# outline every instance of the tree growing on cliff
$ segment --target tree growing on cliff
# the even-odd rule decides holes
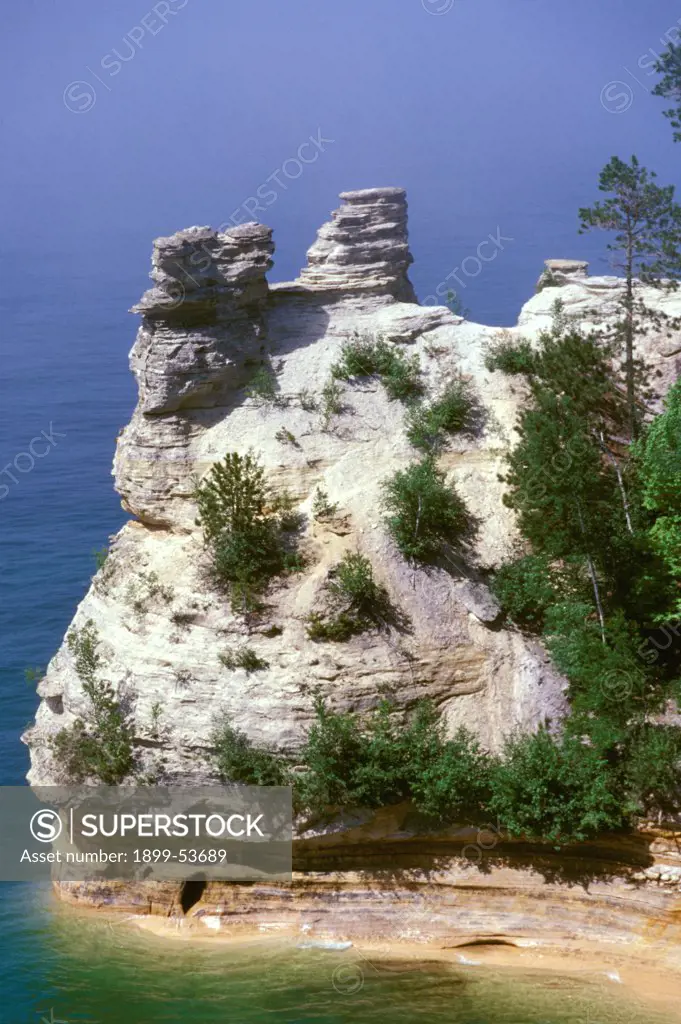
[[[75,669],[90,704],[90,710],[86,720],[78,718],[72,727],[60,730],[53,743],[53,752],[57,761],[64,769],[70,781],[81,781],[94,778],[106,785],[118,785],[131,773],[135,765],[132,729],[110,683],[101,678],[102,657],[99,651],[99,634],[91,619],[80,629],[72,628],[67,637],[67,644],[74,658]]]
[[[397,471],[383,486],[383,506],[386,524],[402,555],[406,558],[428,563],[435,561],[442,551],[444,545],[458,545],[471,531],[471,518],[463,500],[452,487],[447,486],[444,473],[438,470],[433,457],[425,457],[420,462],[414,463],[404,470]]]
[[[561,845],[572,842],[581,842],[602,831],[619,828],[626,819],[626,813],[622,807],[606,762],[598,752],[573,737],[555,738],[546,728],[540,728],[536,734],[512,737],[506,744],[504,755],[493,772],[490,810],[502,827],[512,835],[523,838],[542,838]]]
[[[663,623],[681,617],[681,510],[681,382],[677,381],[668,394],[665,403],[665,411],[652,422],[635,447],[634,456],[638,460],[643,506],[655,517],[649,533],[652,545],[666,566],[669,574],[669,604],[659,615],[657,620]]]
[[[196,492],[199,515],[196,524],[202,526],[205,542],[211,553],[214,576],[218,583],[230,590],[234,610],[253,611],[258,607],[258,596],[272,578],[298,566],[296,553],[288,549],[281,536],[293,522],[287,503],[271,493],[266,483],[264,470],[252,454],[241,455],[235,452],[226,455],[223,461],[215,464]]]
[[[645,304],[636,291],[635,281],[661,288],[675,287],[674,279],[681,273],[681,207],[674,201],[674,186],[661,187],[655,182],[656,174],[641,166],[635,155],[628,164],[615,156],[600,173],[599,190],[609,196],[603,201],[579,210],[580,232],[598,229],[615,235],[606,245],[613,267],[624,273],[625,285],[621,306],[621,317],[614,329],[613,336],[623,349],[623,361],[628,413],[628,432],[630,440],[638,436],[647,394],[644,366],[636,356],[636,338],[650,327],[660,327],[669,319]]]

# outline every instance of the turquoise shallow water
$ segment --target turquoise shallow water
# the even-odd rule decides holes
[[[85,1024],[224,1024],[235,1022],[246,1024],[409,1024],[414,1021],[431,1024],[670,1024],[670,1015],[635,1002],[622,988],[607,980],[587,982],[580,978],[533,972],[522,974],[483,967],[369,962],[353,948],[340,952],[265,945],[237,947],[177,942],[139,934],[124,923],[111,923],[52,907],[49,890],[16,886],[5,891],[0,918],[3,935],[13,934],[13,957],[0,963],[1,1020],[17,1024],[25,1022]]]

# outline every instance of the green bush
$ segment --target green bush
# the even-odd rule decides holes
[[[613,614],[606,624],[605,643],[593,607],[586,603],[573,601],[557,604],[547,611],[545,629],[546,645],[558,670],[569,678],[572,718],[568,727],[575,733],[588,735],[594,747],[603,752],[620,750],[630,730],[648,716],[660,710],[664,700],[664,690],[658,686],[654,669],[649,671],[639,655],[640,641],[635,625],[628,622],[620,612]]]
[[[167,603],[171,602],[175,596],[172,588],[162,583],[156,571],[141,571],[136,579],[131,581],[126,588],[126,600],[130,602],[134,610],[139,614],[146,612],[150,603],[159,598]]]
[[[305,515],[298,510],[295,497],[285,490],[271,499],[270,510],[277,518],[280,529],[286,533],[290,533],[295,532],[301,528],[305,521]]]
[[[25,681],[29,686],[36,687],[41,682],[45,675],[45,669],[37,666],[30,666],[24,669],[24,677]]]
[[[375,581],[370,560],[361,554],[347,552],[330,574],[329,590],[360,614],[372,615],[381,608],[385,601],[385,591]]]
[[[342,399],[343,389],[332,376],[323,387],[322,392],[321,412],[322,416],[322,430],[328,430],[333,417],[340,414],[343,410],[343,406]]]
[[[440,398],[429,404],[416,405],[409,412],[407,418],[407,437],[414,447],[425,452],[435,452],[441,448],[448,434],[453,434],[464,430],[470,426],[474,406],[474,402],[463,380],[459,379],[449,384]]]
[[[332,375],[338,379],[349,380],[354,377],[371,376],[378,376],[391,399],[404,401],[414,398],[422,393],[418,356],[408,357],[399,349],[381,339],[376,340],[370,336],[357,336],[343,347],[340,362],[332,367]]]
[[[354,769],[363,759],[363,739],[355,716],[329,711],[321,698],[317,698],[315,705],[316,722],[311,726],[300,759],[307,769],[295,777],[297,809],[320,812],[334,808],[352,806],[358,802],[353,777]]]
[[[273,577],[300,568],[300,558],[285,547],[281,535],[282,528],[287,529],[287,516],[291,511],[291,502],[272,495],[267,487],[263,469],[252,455],[241,456],[237,453],[229,453],[222,462],[214,465],[197,492],[199,515],[197,522],[203,527],[204,539],[211,551],[215,579],[230,590],[234,610],[250,611],[258,607],[258,597]],[[281,512],[279,520],[275,512]]]
[[[645,723],[638,732],[628,752],[624,773],[625,790],[632,807],[639,815],[660,812],[675,813],[681,804],[681,729],[677,727],[656,725]]]
[[[269,489],[266,484],[264,470],[256,458],[250,454],[243,456],[235,452],[226,455],[223,461],[214,464],[197,491],[199,515],[197,522],[202,526],[205,539],[209,543],[221,537],[226,533],[239,533],[248,531],[255,523],[262,522],[265,517],[265,508],[271,497]]]
[[[263,405],[280,405],[284,404],[278,390],[275,375],[269,365],[262,365],[256,371],[249,382],[246,388],[247,395],[257,403]]]
[[[242,646],[237,649],[220,653],[218,657],[223,666],[231,670],[241,668],[250,673],[254,671],[263,670],[269,668],[269,662],[259,657],[253,649],[247,646]]]
[[[55,736],[52,747],[54,757],[72,781],[77,782],[93,778],[107,785],[119,785],[135,768],[132,730],[110,684],[100,679],[101,657],[98,651],[99,637],[94,623],[90,620],[80,630],[73,628],[67,636],[67,643],[74,657],[76,671],[92,707],[87,721],[79,719],[69,728],[63,729]]]
[[[446,486],[444,473],[440,472],[432,459],[427,458],[397,473],[384,484],[383,509],[387,513],[385,522],[403,557],[424,562],[432,562],[439,556],[444,543],[456,545],[470,532],[470,518],[465,505],[454,489]]]
[[[318,613],[311,613],[307,620],[306,632],[309,639],[315,642],[346,642],[370,628],[369,624],[350,613],[340,612],[330,617],[326,617]]]
[[[444,742],[434,707],[426,702],[418,709],[410,731],[409,742],[412,749],[412,764],[410,774],[410,788],[416,807],[427,817],[442,824],[456,822],[474,822],[480,820],[489,802],[491,772],[495,760],[482,750],[472,734],[463,728],[459,728],[451,740]]]
[[[524,339],[516,342],[506,338],[502,338],[496,342],[490,344],[485,359],[485,366],[490,371],[500,371],[510,375],[521,375],[533,373],[536,365],[536,356],[530,343]]]
[[[670,390],[665,401],[665,411],[652,422],[635,446],[635,453],[640,463],[640,471],[643,487],[643,500],[646,508],[663,515],[681,515],[681,381],[677,381]]]
[[[322,520],[331,518],[338,512],[338,503],[330,503],[328,493],[321,488],[317,487],[314,495],[312,507],[313,517],[317,520]]]
[[[252,743],[244,733],[231,727],[226,721],[217,726],[212,738],[215,761],[222,781],[257,786],[285,786],[290,784],[288,769],[282,759],[266,751],[255,748]]]
[[[533,632],[541,632],[544,626],[547,609],[561,599],[552,578],[551,560],[547,557],[542,555],[529,555],[499,568],[494,577],[492,587],[505,612],[518,627]]]
[[[346,553],[339,564],[330,571],[327,588],[332,598],[333,606],[327,618],[317,614],[311,615],[308,621],[307,633],[309,638],[316,641],[331,641],[344,642],[354,636],[373,628],[382,626],[396,618],[387,591],[375,581],[371,564],[368,558],[357,553]]]
[[[507,742],[503,758],[492,770],[490,810],[504,830],[517,837],[543,839],[559,845],[584,841],[603,831],[621,828],[625,819],[607,764],[596,750],[570,735],[556,740],[544,727],[536,733],[515,737]]]
[[[293,434],[286,428],[283,426],[275,433],[275,438],[280,444],[289,445],[296,448],[300,448],[300,446],[294,434]]]
[[[307,770],[296,777],[297,805],[310,813],[326,813],[338,808],[355,806],[380,807],[412,798],[418,810],[434,821],[449,822],[478,816],[489,791],[489,763],[469,734],[462,729],[452,741],[445,741],[435,708],[429,701],[419,702],[410,721],[405,724],[395,718],[393,706],[385,700],[362,726],[355,715],[332,712],[320,698],[315,703],[316,718],[301,756]]]
[[[95,562],[96,571],[103,569],[109,555],[109,547],[106,545],[99,549],[94,549],[92,552]]]
[[[213,564],[217,581],[229,589],[234,611],[252,611],[260,606],[259,597],[272,578],[284,573],[288,567],[286,553],[282,545],[276,523],[268,520],[263,520],[242,531],[225,533],[213,543]]]
[[[666,586],[660,583],[659,572],[652,585],[661,593],[667,595],[664,609],[655,616],[656,621],[662,623],[678,619],[681,615],[681,598],[677,582],[681,576],[681,382],[677,381],[670,390],[665,401],[665,411],[651,423],[640,440],[633,447],[642,493],[642,505],[656,517],[649,534],[653,550],[665,566],[669,578]]]
[[[319,408],[319,402],[311,392],[307,389],[302,389],[298,394],[298,399],[301,407],[304,411],[311,412],[316,412]]]

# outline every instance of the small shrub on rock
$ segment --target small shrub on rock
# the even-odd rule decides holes
[[[317,487],[314,495],[312,507],[313,517],[317,520],[329,519],[337,513],[338,509],[338,503],[330,503],[328,493],[321,488]]]
[[[289,773],[285,762],[280,758],[264,750],[256,748],[243,732],[234,728],[227,722],[223,722],[215,729],[212,740],[217,768],[222,781],[257,786],[284,786],[289,784]]]
[[[367,630],[369,626],[351,614],[342,611],[331,617],[325,617],[318,613],[313,613],[308,617],[306,630],[308,638],[315,642],[345,642]]]
[[[56,736],[52,745],[53,755],[71,781],[78,782],[94,778],[106,785],[119,785],[132,771],[135,765],[132,740],[132,730],[111,685],[99,677],[102,661],[98,651],[99,637],[94,623],[90,620],[80,629],[72,628],[67,637],[67,642],[75,660],[75,668],[91,706],[88,720],[78,719],[70,728],[62,729]]]
[[[463,501],[454,489],[446,485],[444,472],[439,471],[431,458],[426,458],[398,472],[383,485],[383,507],[386,514],[385,522],[402,555],[406,558],[424,562],[432,562],[438,557],[444,544],[456,545],[467,535],[470,529],[470,516]]]
[[[301,407],[304,411],[311,412],[319,411],[319,402],[309,389],[303,389],[298,394],[298,399]]]
[[[269,365],[262,365],[254,373],[246,388],[246,394],[258,404],[263,405],[274,405],[278,406],[284,404],[277,388],[276,379],[274,373]]]
[[[218,583],[230,590],[234,610],[250,611],[259,607],[259,596],[272,578],[300,567],[300,561],[296,553],[287,549],[282,538],[282,522],[277,516],[277,501],[267,487],[263,469],[254,456],[229,453],[223,461],[214,465],[197,492],[199,515],[197,523],[203,527],[204,539],[212,554],[213,572]]]
[[[243,646],[235,650],[223,652],[218,655],[219,659],[223,666],[231,670],[241,668],[249,672],[263,670],[269,668],[269,662],[259,657],[253,649],[247,646]]]
[[[387,591],[375,581],[371,564],[368,558],[360,554],[346,553],[340,563],[330,571],[327,586],[334,606],[326,618],[318,614],[312,615],[308,621],[308,638],[317,641],[332,641],[343,642],[370,629],[384,626],[396,618]]]
[[[342,395],[344,391],[333,377],[323,386],[322,393],[321,411],[322,417],[322,430],[328,430],[333,417],[340,414],[343,410]]]
[[[534,373],[537,363],[536,355],[530,343],[523,339],[517,342],[502,336],[500,339],[490,344],[485,359],[485,366],[490,371],[499,371],[511,375],[522,375]]]
[[[447,436],[464,430],[470,426],[474,402],[464,382],[459,379],[450,383],[440,398],[429,404],[417,405],[410,410],[407,419],[407,436],[413,446],[425,452],[435,452],[443,446]]]
[[[341,360],[332,369],[332,375],[338,379],[349,380],[354,377],[371,376],[379,376],[390,398],[404,401],[415,398],[422,393],[418,356],[408,357],[399,348],[380,339],[360,335],[344,346],[341,355]]]

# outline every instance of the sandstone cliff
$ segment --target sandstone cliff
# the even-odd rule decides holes
[[[388,693],[400,709],[425,696],[433,697],[449,729],[465,723],[493,750],[514,727],[530,729],[546,717],[558,718],[564,709],[564,686],[540,646],[513,630],[499,628],[497,605],[483,582],[485,573],[511,554],[518,542],[510,512],[502,504],[504,456],[510,444],[523,389],[484,367],[485,347],[497,332],[454,315],[445,307],[419,307],[408,277],[407,205],[403,189],[387,188],[343,193],[341,207],[320,230],[297,282],[267,285],[273,247],[270,229],[253,223],[222,233],[195,227],[155,241],[151,287],[134,309],[143,319],[130,357],[140,396],[131,422],[119,439],[115,462],[116,487],[133,518],[112,541],[111,552],[75,615],[75,626],[93,619],[99,632],[105,675],[132,714],[137,747],[144,768],[161,780],[210,778],[209,737],[215,717],[226,714],[257,743],[286,752],[296,750],[312,718],[311,687],[319,687],[337,709],[367,710]],[[474,543],[445,569],[414,569],[401,558],[382,525],[379,506],[382,481],[416,457],[405,435],[404,406],[388,397],[380,382],[367,377],[344,386],[340,411],[325,418],[319,400],[342,345],[357,332],[379,337],[417,356],[428,392],[434,396],[451,375],[464,375],[473,387],[481,411],[476,433],[455,438],[440,459],[442,467],[464,497],[479,526]],[[307,570],[270,588],[267,614],[247,625],[206,577],[207,557],[196,520],[195,488],[210,466],[230,451],[258,453],[273,486],[290,493],[304,520],[301,542],[307,558]],[[313,642],[306,637],[305,618],[320,607],[327,572],[347,550],[363,552],[411,625],[408,633],[369,633],[342,644]],[[618,279],[587,277],[585,265],[553,260],[542,290],[524,307],[512,333],[532,337],[551,322],[551,307],[558,296],[584,324],[613,315]],[[85,698],[67,645],[60,647],[40,685],[41,705],[26,738],[31,750],[32,782],[56,782],[61,775],[50,754],[50,737],[85,711]],[[271,667],[255,673],[225,668],[218,655],[246,641]],[[679,375],[679,344],[655,338],[650,347],[664,385]],[[274,376],[274,401],[249,397],[246,385],[261,364]],[[312,495],[319,485],[340,508],[331,521],[317,522],[311,515]],[[674,296],[658,299],[673,313],[681,304]]]
[[[130,360],[139,388],[139,405],[117,444],[115,484],[132,519],[112,541],[110,555],[77,610],[75,626],[93,619],[101,639],[102,671],[131,715],[141,768],[161,781],[214,779],[209,750],[212,725],[224,713],[259,744],[291,754],[300,744],[313,716],[311,689],[318,687],[336,709],[369,710],[386,694],[403,710],[425,695],[434,699],[450,731],[465,723],[493,750],[513,728],[529,729],[565,710],[564,685],[539,645],[500,624],[499,610],[484,581],[487,572],[512,554],[519,544],[500,480],[523,394],[517,383],[484,368],[485,348],[498,331],[454,316],[447,308],[418,306],[409,277],[405,192],[392,188],[344,193],[341,207],[321,229],[297,282],[268,285],[273,248],[270,229],[252,223],[221,234],[198,226],[155,241],[150,288],[134,309],[143,318]],[[297,836],[293,886],[211,884],[192,895],[179,884],[117,883],[63,886],[60,894],[71,902],[171,915],[187,911],[214,930],[222,925],[334,937],[394,937],[448,943],[502,936],[523,943],[540,936],[678,944],[680,862],[676,836],[650,833],[563,855],[505,842],[492,830],[449,829],[439,835],[418,833],[403,806],[344,821],[332,832]],[[467,377],[480,407],[477,429],[452,440],[439,461],[479,523],[476,539],[443,569],[414,569],[401,558],[381,523],[381,481],[416,458],[405,433],[404,405],[390,400],[379,381],[367,377],[344,386],[339,409],[323,412],[323,392],[343,345],[357,333],[372,335],[417,356],[430,396],[455,374]],[[301,517],[306,570],[270,587],[266,613],[248,624],[210,583],[194,497],[198,482],[228,451],[257,452],[274,487],[289,492]],[[344,643],[314,643],[306,636],[305,619],[322,605],[326,574],[347,550],[366,554],[392,601],[411,622],[409,632],[368,633]],[[549,260],[537,295],[526,304],[510,334],[532,338],[550,324],[556,298],[586,327],[614,317],[620,280],[588,277],[584,263]],[[39,686],[41,705],[27,734],[33,784],[61,781],[50,738],[88,709],[69,646],[63,644]],[[649,338],[646,354],[656,368],[660,394],[681,372],[681,344],[663,336]],[[218,656],[245,642],[270,666],[264,671],[228,670]],[[339,512],[320,522],[312,516],[313,492],[321,485]],[[259,366],[272,376],[273,392],[265,402],[246,388]],[[649,293],[646,301],[679,316],[681,299]]]

